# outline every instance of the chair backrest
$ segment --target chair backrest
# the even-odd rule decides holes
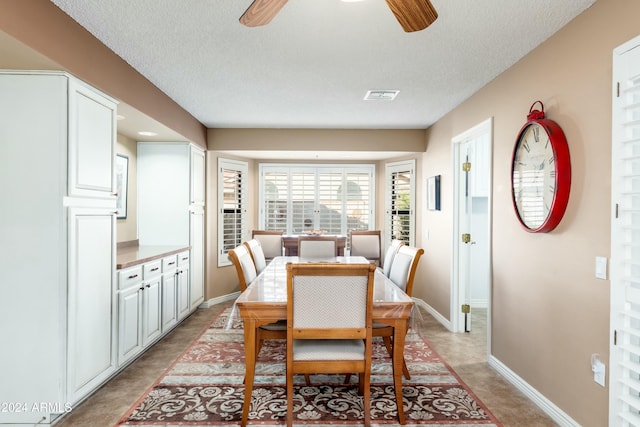
[[[322,339],[345,339],[366,338],[367,332],[371,335],[371,318],[373,295],[375,264],[299,263],[287,263],[287,311],[288,331],[291,329],[293,339],[309,338]]]
[[[337,256],[337,236],[299,236],[298,243],[298,257],[322,259],[332,258]]]
[[[380,230],[352,230],[350,233],[350,255],[355,256],[362,256],[371,261],[375,261],[377,265],[380,265],[381,259],[381,234]]]
[[[389,276],[390,279],[408,295],[411,296],[412,294],[413,283],[415,274],[420,258],[425,251],[421,248],[417,248],[403,245],[398,250],[394,258]]]
[[[253,261],[247,247],[243,244],[242,244],[233,249],[229,250],[228,254],[235,266],[239,282],[240,289],[243,293],[247,287],[257,276],[257,272]]]
[[[248,249],[254,263],[257,274],[260,274],[266,267],[266,259],[260,242],[256,238],[243,243]]]
[[[400,240],[394,239],[391,243],[385,254],[383,266],[383,272],[385,276],[389,277],[393,260],[400,247],[404,245],[404,242]]]
[[[252,239],[256,239],[260,242],[266,260],[270,262],[274,257],[282,255],[283,244],[282,240],[283,230],[252,230]]]

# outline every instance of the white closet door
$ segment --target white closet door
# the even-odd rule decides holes
[[[623,426],[640,426],[640,36],[614,50],[613,65],[614,88],[612,125],[612,183],[611,282],[611,306],[610,393],[610,425]]]

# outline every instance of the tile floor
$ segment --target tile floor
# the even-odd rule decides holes
[[[473,332],[465,334],[453,334],[449,332],[428,313],[421,309],[421,317],[416,326],[430,342],[434,348],[449,364],[505,427],[515,426],[538,427],[556,426],[557,424],[518,390],[505,380],[486,363],[486,317],[485,310],[473,309]],[[89,426],[114,426],[121,417],[203,330],[221,310],[231,305],[231,302],[219,304],[211,308],[198,310],[175,329],[90,397],[57,423],[56,427]]]

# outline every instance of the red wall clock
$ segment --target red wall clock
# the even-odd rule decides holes
[[[536,101],[531,106],[526,122],[518,134],[513,153],[511,174],[513,203],[518,219],[527,232],[550,232],[559,224],[565,212],[569,198],[571,182],[571,165],[568,145],[564,132],[555,121],[545,118],[544,107],[541,101]],[[541,110],[533,109],[538,102]]]

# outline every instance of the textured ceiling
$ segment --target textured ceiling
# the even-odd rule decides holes
[[[244,27],[237,21],[252,0],[51,0],[205,125],[211,128],[322,128],[415,129],[427,128],[505,70],[592,4],[594,0],[431,0],[439,14],[438,20],[424,31],[405,34],[383,0],[346,3],[339,0],[290,0],[269,25],[255,28]],[[363,101],[364,94],[371,89],[396,89],[401,91],[394,101]]]

